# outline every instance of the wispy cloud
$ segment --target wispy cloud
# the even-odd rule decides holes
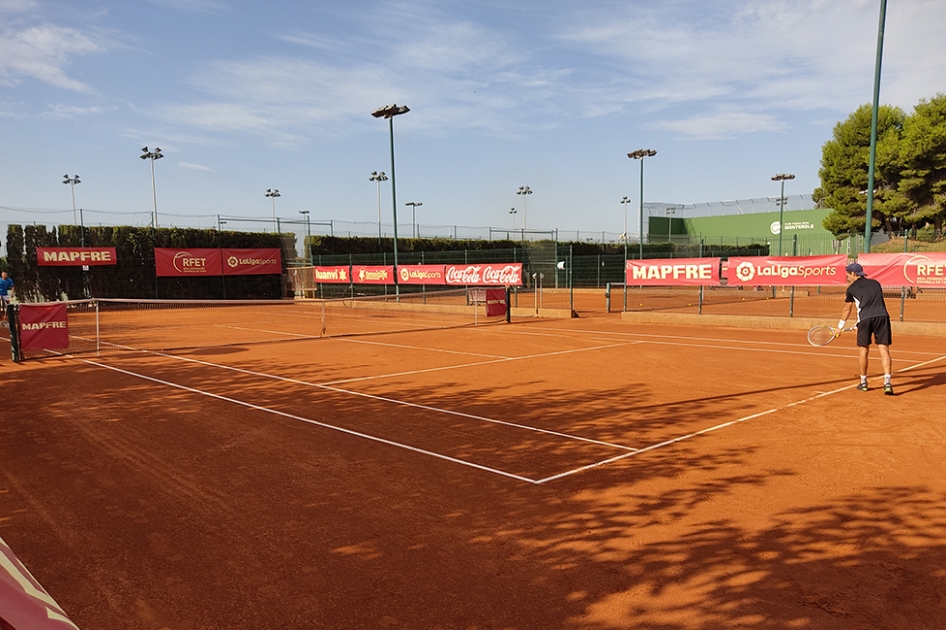
[[[659,120],[644,126],[648,128],[676,132],[681,138],[700,140],[732,138],[739,135],[763,131],[768,132],[780,132],[788,129],[787,123],[780,121],[774,114],[755,114],[742,111],[732,110],[691,116],[681,119],[671,119]]]
[[[69,76],[66,70],[75,57],[104,52],[104,48],[78,30],[46,23],[19,29],[14,25],[0,26],[0,84],[12,86],[27,78],[35,79],[56,87],[77,92],[90,93],[94,91],[90,86]]]
[[[216,172],[207,166],[186,162],[180,161],[182,162],[178,162],[178,166],[187,169],[202,171],[211,172]]]
[[[179,10],[207,13],[220,13],[228,10],[228,3],[222,0],[150,0],[152,3],[174,9]]]

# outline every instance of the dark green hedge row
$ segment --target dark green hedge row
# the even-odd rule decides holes
[[[283,276],[273,275],[213,277],[209,278],[156,278],[154,248],[177,248],[282,248],[284,262],[295,258],[294,237],[268,233],[251,233],[179,228],[161,228],[157,229],[122,226],[85,227],[82,235],[78,226],[62,226],[50,229],[41,225],[9,225],[6,239],[7,269],[16,284],[17,297],[27,301],[78,299],[88,295],[105,298],[218,299],[278,299],[286,294]],[[36,247],[78,247],[84,245],[90,247],[115,247],[118,264],[111,266],[91,266],[86,273],[79,267],[54,267],[37,265]]]

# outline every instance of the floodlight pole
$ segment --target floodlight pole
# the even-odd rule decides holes
[[[379,241],[379,253],[381,252],[383,239],[382,238],[381,202],[380,187],[382,181],[387,181],[388,179],[386,175],[383,171],[380,172],[374,171],[369,175],[369,181],[377,181],[378,197],[378,219]]]
[[[279,234],[279,227],[275,211],[275,198],[280,197],[281,195],[278,189],[267,189],[263,196],[271,198],[272,204],[272,212],[274,227],[274,231]]]
[[[154,151],[149,151],[148,147],[146,146],[142,148],[141,159],[151,159],[152,190],[153,194],[153,225],[156,230],[158,226],[158,219],[156,199],[155,174],[155,169],[154,164],[155,160],[163,158],[160,148],[156,147]]]
[[[779,220],[779,251],[778,255],[783,256],[782,242],[784,227],[783,217],[784,213],[784,208],[786,204],[786,199],[784,193],[785,180],[793,180],[796,176],[793,174],[780,173],[770,178],[774,181],[781,181],[781,190],[780,197],[778,202],[780,207]]]
[[[309,218],[310,210],[300,210],[299,213],[304,215],[306,223],[306,238],[305,245],[306,257],[308,261],[310,266],[314,265],[313,264],[311,253],[310,241],[311,237],[310,222]]]
[[[519,188],[516,194],[523,196],[523,231],[525,231],[527,227],[527,216],[526,195],[529,195],[533,193],[529,186],[523,186]]]
[[[875,182],[875,174],[876,152],[878,124],[879,100],[884,32],[886,8],[886,0],[881,0],[878,29],[875,66],[870,144],[865,231],[865,241],[864,252],[869,254],[872,229],[872,220],[873,198]]]
[[[411,110],[406,106],[397,106],[396,103],[376,109],[372,114],[373,117],[382,118],[389,120],[390,140],[392,195],[392,203],[394,224],[393,241],[394,268],[395,282],[398,274],[397,229],[396,181],[395,178],[395,157],[394,142],[393,119],[394,116],[407,113]],[[399,295],[399,284],[395,283],[396,295]]]
[[[651,149],[640,149],[627,154],[630,159],[640,159],[640,195],[639,218],[639,258],[643,261],[643,202],[644,180],[644,158],[655,156],[657,152]]]
[[[627,259],[627,245],[628,241],[627,232],[627,220],[628,216],[627,211],[627,206],[631,201],[630,197],[624,196],[621,201],[621,202],[624,207],[624,230],[621,237],[624,243],[624,256],[625,262]]]
[[[72,203],[73,210],[74,216],[74,223],[77,219],[76,214],[76,209],[74,189],[74,185],[81,183],[78,175],[71,177],[67,174],[65,174],[63,184],[69,184],[71,189]]]
[[[412,207],[412,234],[413,238],[417,238],[416,221],[416,206],[421,206],[424,204],[421,202],[408,202],[404,205]]]

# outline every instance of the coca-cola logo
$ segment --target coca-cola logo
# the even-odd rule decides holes
[[[522,271],[521,263],[516,264],[492,265],[469,265],[465,267],[449,266],[446,270],[446,280],[448,284],[485,285],[521,285]]]

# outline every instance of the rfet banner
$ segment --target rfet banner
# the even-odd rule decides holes
[[[442,265],[406,265],[398,267],[398,283],[404,285],[443,285],[446,283],[445,276],[445,267]]]
[[[491,264],[465,265],[445,265],[445,280],[447,285],[498,286],[522,286],[522,263],[495,263]]]
[[[156,271],[159,277],[209,276],[232,275],[253,275],[278,274],[282,272],[280,249],[222,249],[200,248],[179,249],[171,248],[155,248]]]
[[[221,249],[205,249],[195,248],[189,249],[155,248],[155,258],[157,275],[161,277],[208,276],[217,276],[222,275],[221,254]]]
[[[347,265],[342,266],[317,266],[313,268],[313,280],[317,283],[342,283],[347,284],[351,283],[350,267]]]
[[[65,304],[48,303],[50,304],[21,304],[19,308],[19,321],[20,347],[22,351],[35,350],[68,348],[69,344],[67,309]]]
[[[3,628],[42,630],[78,630],[77,626],[69,620],[63,610],[21,562],[6,543],[0,538],[0,611],[0,617],[6,623],[0,624]]]
[[[643,286],[704,285],[719,285],[719,274],[720,258],[708,258],[682,259],[626,260],[626,283]]]
[[[929,252],[931,253],[906,253],[862,254],[858,256],[857,262],[862,265],[867,276],[876,280],[883,285],[890,286],[937,287],[946,288],[946,253]]]
[[[725,274],[729,286],[761,285],[774,286],[821,286],[846,285],[846,280],[844,268],[847,263],[847,255],[839,255],[796,257],[730,257]]]
[[[38,266],[94,266],[117,265],[116,247],[55,248],[49,247],[36,247]]]
[[[372,284],[391,285],[395,284],[394,266],[376,266],[352,265],[351,271],[352,275],[352,282],[359,284]]]

